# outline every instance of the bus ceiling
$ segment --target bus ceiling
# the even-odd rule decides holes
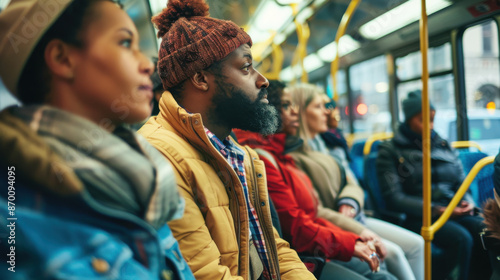
[[[251,36],[255,45],[264,42],[270,42],[280,46],[283,53],[283,72],[291,65],[293,56],[298,43],[295,20],[308,21],[311,35],[307,45],[307,55],[316,57],[314,66],[306,65],[311,81],[316,76],[324,76],[328,74],[337,49],[339,50],[341,68],[346,63],[351,64],[379,55],[418,41],[419,0],[363,0],[356,11],[338,48],[333,42],[341,19],[349,4],[350,0],[206,0],[210,6],[210,12],[213,17],[231,20],[244,28]],[[480,20],[500,11],[489,11],[487,5],[488,0],[434,0],[428,2],[429,26],[429,36],[431,37]],[[141,48],[149,57],[157,56],[159,41],[156,37],[156,32],[150,20],[152,15],[156,14],[166,7],[167,0],[121,0],[120,2],[136,24],[141,35]],[[264,47],[260,58],[264,58],[271,55],[273,47],[269,44]],[[9,1],[1,1],[2,5],[6,5]],[[291,6],[295,5],[295,12]]]
[[[308,68],[309,72],[317,72],[322,76],[329,72],[329,66],[338,48],[341,59],[341,67],[343,61],[350,64],[370,58],[418,41],[419,0],[395,0],[391,1],[373,0],[362,0],[339,46],[332,45],[341,19],[349,4],[350,0],[206,0],[210,6],[210,12],[213,17],[231,20],[243,27],[248,31],[256,45],[262,42],[273,42],[281,47],[284,57],[283,66],[284,70],[291,65],[294,52],[299,41],[294,20],[308,21],[311,35],[307,45],[307,55],[316,55],[322,63]],[[485,0],[434,0],[428,2],[429,26],[430,37],[479,20],[496,12],[480,11]],[[146,2],[142,0],[126,0],[122,2],[142,32],[146,53],[153,55],[157,50],[157,44],[152,26],[149,21],[150,15],[157,13],[166,6],[166,0],[151,0]],[[261,59],[270,56],[273,48],[269,43],[262,52]],[[144,11],[149,6],[150,12]],[[291,5],[295,5],[295,13]]]

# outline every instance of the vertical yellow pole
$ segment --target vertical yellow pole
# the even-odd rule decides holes
[[[337,79],[337,73],[339,66],[339,41],[341,37],[345,34],[347,27],[354,13],[361,1],[362,0],[351,0],[349,5],[347,9],[342,18],[337,31],[335,39],[336,45],[336,54],[334,59],[331,64],[331,73],[333,89],[333,99],[338,102]]]
[[[430,120],[430,114],[428,86],[428,80],[429,76],[428,69],[428,58],[427,54],[428,48],[428,32],[427,23],[426,2],[425,0],[421,0],[420,38],[420,46],[422,58],[422,105],[423,127],[423,132],[422,139],[423,143],[422,147],[423,157],[423,218],[422,235],[425,241],[425,280],[431,280],[431,244],[433,237],[433,233],[429,234],[428,230],[431,224],[431,176],[430,143],[430,128],[429,124]]]
[[[280,45],[277,45],[273,43],[272,46],[273,51],[272,52],[273,61],[272,70],[276,78],[273,79],[278,79],[279,75],[280,71],[281,72],[283,65],[284,56],[283,51]]]
[[[308,74],[304,66],[304,60],[307,55],[307,43],[310,36],[310,31],[309,26],[307,22],[302,23],[302,40],[300,58],[300,62],[302,70],[301,81],[303,83],[307,83],[308,81]]]

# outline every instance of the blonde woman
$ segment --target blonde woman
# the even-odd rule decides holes
[[[318,134],[328,131],[327,120],[330,113],[325,107],[324,102],[325,93],[318,87],[308,84],[299,84],[288,88],[292,95],[293,102],[299,106],[299,127],[297,135],[304,141],[303,147],[291,153],[296,165],[308,174],[315,188],[318,192],[323,205],[326,209],[319,211],[318,216],[322,217],[344,229],[358,234],[365,240],[372,240],[379,243],[381,247],[385,248],[386,253],[384,257],[390,272],[400,279],[423,279],[423,239],[418,235],[395,225],[376,219],[365,217],[363,213],[364,193],[362,189],[337,160],[330,156],[324,143],[318,142],[322,140]]]

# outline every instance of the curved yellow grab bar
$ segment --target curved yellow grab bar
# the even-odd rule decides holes
[[[482,151],[482,149],[480,145],[476,142],[472,141],[455,141],[451,143],[451,146],[456,149],[465,148],[475,147],[476,148],[480,151]]]
[[[362,0],[351,0],[349,5],[340,22],[336,35],[335,40],[337,48],[335,58],[331,64],[331,74],[333,85],[333,99],[338,102],[337,79],[337,74],[339,66],[339,41],[341,37],[345,34],[347,27],[354,13]]]
[[[451,215],[454,209],[458,204],[469,188],[471,184],[477,175],[485,166],[494,162],[495,156],[489,156],[480,160],[475,164],[462,183],[460,187],[449,204],[444,212],[436,222],[427,228],[423,227],[421,233],[425,240],[433,241],[434,233],[437,231],[447,222]]]
[[[380,133],[374,134],[367,139],[364,146],[363,151],[363,155],[366,156],[371,152],[371,148],[374,142],[381,140],[386,140],[392,138],[394,134],[389,132],[383,132],[385,133]]]

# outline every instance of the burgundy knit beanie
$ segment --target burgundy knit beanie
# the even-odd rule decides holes
[[[243,44],[252,44],[250,36],[233,22],[209,17],[209,8],[204,0],[169,0],[166,8],[159,14],[153,17],[152,21],[158,29],[158,38],[162,38],[159,54],[158,67],[158,72],[163,84],[164,89],[168,90],[216,62],[222,59]]]

